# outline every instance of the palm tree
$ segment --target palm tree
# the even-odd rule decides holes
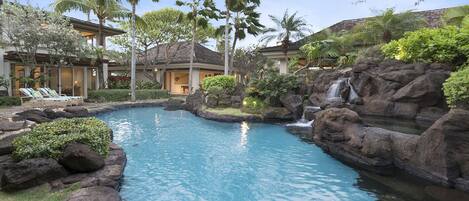
[[[389,8],[383,11],[382,11],[381,15],[369,19],[364,22],[364,26],[362,30],[363,34],[373,43],[388,43],[393,39],[400,38],[404,33],[408,31],[412,31],[422,27],[425,23],[425,20],[421,17],[410,11],[407,11],[396,15],[394,8]]]
[[[297,17],[297,12],[291,15],[290,16],[287,9],[281,19],[271,15],[268,15],[271,19],[277,26],[273,28],[268,28],[264,30],[265,36],[260,40],[263,41],[270,42],[275,39],[280,42],[282,47],[285,58],[286,63],[288,63],[288,50],[291,43],[291,39],[298,39],[302,38],[306,36],[306,32],[309,32],[306,21],[303,17]]]
[[[451,25],[455,25],[459,27],[463,27],[464,28],[469,29],[469,5],[465,5],[465,6],[458,7],[447,10],[443,16],[443,18],[444,22]]]
[[[132,102],[136,101],[136,52],[135,51],[136,47],[136,6],[139,2],[139,0],[127,0],[131,5],[132,6],[131,23],[131,72],[131,100]],[[151,0],[154,2],[158,2],[160,0]]]
[[[99,46],[104,47],[104,33],[103,35],[104,25],[106,20],[111,20],[121,18],[125,18],[129,17],[130,13],[121,5],[120,0],[56,0],[52,5],[55,11],[59,13],[62,13],[73,10],[78,10],[86,14],[90,13],[94,13],[98,19],[99,22],[98,33],[96,41]],[[101,67],[99,75],[99,79],[103,80],[103,72]],[[102,86],[105,83],[100,83]]]

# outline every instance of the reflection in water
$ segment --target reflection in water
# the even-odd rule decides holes
[[[248,139],[248,137],[247,139],[249,128],[249,124],[246,122],[242,122],[240,126],[241,135],[239,136],[241,137],[240,144],[241,147],[245,147],[246,143],[247,145]]]

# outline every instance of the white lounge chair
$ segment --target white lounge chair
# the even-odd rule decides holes
[[[52,98],[61,98],[68,99],[76,105],[79,105],[83,104],[83,97],[79,96],[75,96],[59,95],[55,90],[48,88],[39,88],[39,90],[43,96],[49,97]]]
[[[61,106],[72,105],[72,103],[70,99],[66,98],[59,98],[47,97],[49,98],[44,97],[41,93],[31,88],[20,88],[19,90],[23,95],[22,99],[21,97],[22,104],[24,103],[23,99],[30,99],[31,101],[34,105],[32,106],[39,106],[34,104],[35,103],[41,104],[39,105],[43,107],[52,106]]]

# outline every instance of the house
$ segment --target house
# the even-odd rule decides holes
[[[18,79],[28,77],[38,78],[43,77],[48,77],[42,83],[36,82],[33,87],[37,88],[42,87],[49,87],[62,94],[73,96],[84,96],[86,99],[88,90],[93,89],[97,89],[99,85],[98,73],[97,66],[92,66],[91,59],[83,59],[69,66],[60,68],[47,66],[48,56],[46,51],[38,52],[36,59],[39,64],[34,68],[24,65],[13,47],[4,47],[0,49],[0,76],[7,78],[11,82],[8,88],[8,94],[12,96],[20,96],[19,88],[25,87]],[[73,26],[92,46],[96,46],[96,39],[98,32],[99,25],[94,23],[70,17],[69,20]],[[108,37],[125,33],[124,31],[105,26],[103,31],[104,37]],[[104,80],[107,80],[107,68],[108,64],[105,60],[102,66],[105,73],[103,74]]]
[[[189,72],[191,45],[191,42],[178,42],[168,47],[168,44],[159,45],[148,50],[147,65],[144,65],[145,61],[144,57],[139,57],[137,62],[136,75],[136,81],[151,81],[153,78],[160,83],[172,94],[184,95],[189,93]],[[192,89],[198,89],[204,78],[222,74],[224,73],[224,64],[222,54],[211,50],[196,42],[195,46],[195,50],[192,74]],[[112,76],[120,75],[129,71],[129,66],[115,65],[111,64],[109,67],[109,71]]]
[[[330,26],[322,30],[304,38],[293,43],[288,47],[287,56],[288,58],[292,58],[298,56],[300,47],[304,45],[313,37],[326,31],[328,31],[331,33],[337,33],[343,31],[347,31],[351,30],[354,26],[364,22],[369,19],[373,18],[375,17],[366,17],[368,18],[363,18],[344,20]],[[283,74],[288,73],[288,63],[285,57],[283,46],[279,45],[264,48],[259,51],[269,59],[273,60],[275,64],[275,67],[279,68],[279,72]],[[415,12],[415,14],[419,15],[425,19],[428,27],[438,27],[442,25],[441,17],[449,8],[441,8],[443,9],[428,10]]]

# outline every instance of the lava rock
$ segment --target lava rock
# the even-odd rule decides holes
[[[189,94],[186,98],[186,110],[190,111],[194,113],[197,113],[198,110],[202,108],[204,101],[204,96],[200,89],[197,89],[193,94]]]
[[[82,144],[78,143],[71,143],[66,146],[63,152],[63,155],[58,162],[68,169],[75,172],[91,172],[99,169],[104,166],[104,158],[94,151],[87,145]]]
[[[210,94],[205,97],[205,102],[207,106],[213,108],[218,106],[218,97],[215,95]]]
[[[185,108],[184,104],[184,100],[172,98],[170,98],[165,104],[164,110],[168,111],[172,111],[183,110]]]
[[[231,107],[236,108],[240,108],[242,105],[242,100],[241,96],[231,96]]]
[[[115,189],[107,187],[100,186],[97,186],[93,187],[83,188],[71,193],[71,194],[67,200],[68,201],[120,201],[122,200],[119,194]]]
[[[74,115],[74,117],[86,117],[90,116],[89,112],[88,111],[85,107],[79,106],[70,106],[65,108],[64,107],[64,112],[66,112],[70,113]]]
[[[263,111],[262,115],[265,119],[280,120],[292,120],[294,119],[292,113],[287,108],[281,107],[268,107]]]
[[[280,100],[283,106],[289,110],[295,118],[299,118],[302,116],[303,110],[303,97],[300,95],[291,94],[287,94],[287,95],[282,96],[281,95]]]
[[[15,138],[21,136],[25,134],[23,131],[22,133],[14,134],[11,135],[1,139],[0,142],[0,155],[2,155],[9,154],[13,152],[13,147],[12,143]]]
[[[28,110],[18,113],[16,113],[16,116],[12,117],[13,121],[27,120],[32,121],[37,123],[41,123],[50,122],[51,120],[51,119],[47,117],[47,116],[43,111],[35,109],[31,109],[33,110]]]
[[[53,159],[39,158],[33,159],[28,159],[15,163],[11,164],[6,167],[1,180],[1,185],[2,189],[7,191],[24,189],[35,186],[66,176],[68,173],[57,161]]]
[[[399,90],[392,96],[392,100],[398,102],[405,102],[418,103],[419,105],[424,107],[437,105],[443,99],[442,85],[447,78],[448,78],[449,74],[445,72],[433,72],[420,76]]]
[[[4,131],[2,132],[9,131],[15,131],[20,130],[26,127],[27,125],[25,121],[10,121],[5,119],[1,119],[3,120],[0,120],[0,131]]]
[[[316,113],[322,110],[321,109],[320,107],[311,106],[308,106],[304,107],[304,117],[305,119],[310,121],[315,119]]]

